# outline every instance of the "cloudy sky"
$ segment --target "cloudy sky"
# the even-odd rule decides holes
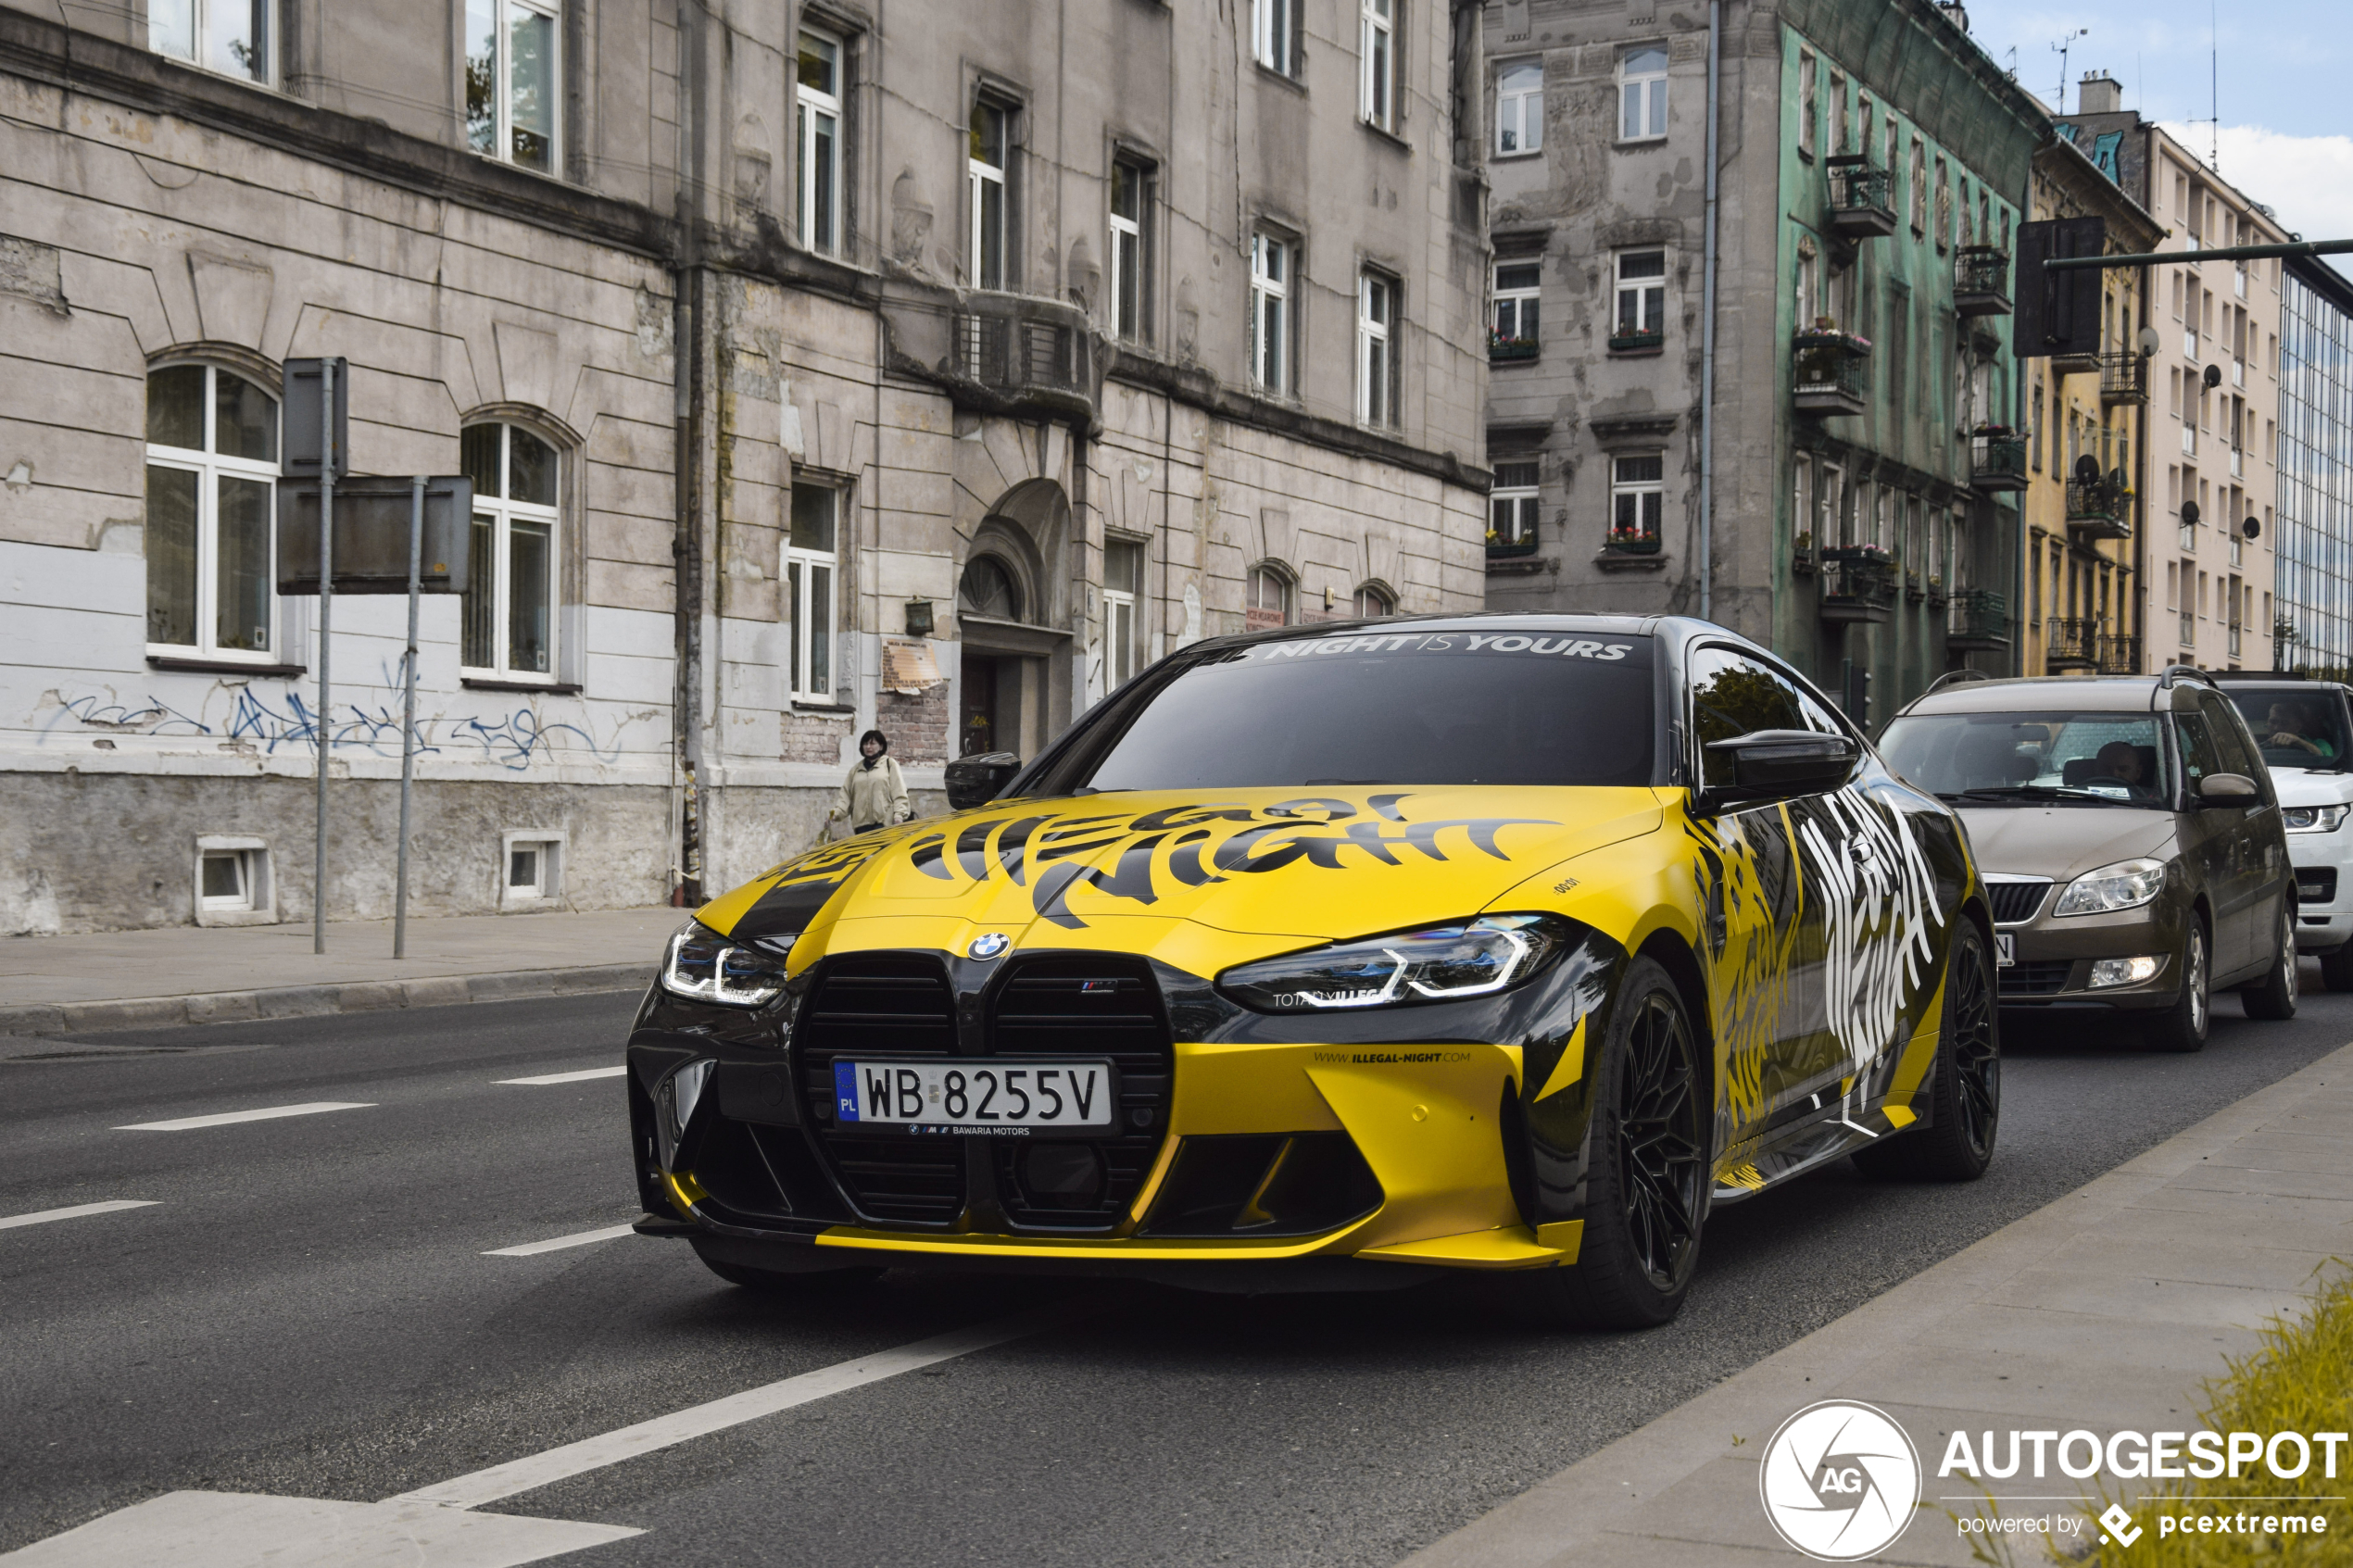
[[[2104,69],[2122,85],[2125,105],[2160,121],[2201,156],[2214,146],[2215,132],[2204,123],[2219,107],[2220,171],[2250,197],[2273,207],[2285,226],[2308,238],[2353,238],[2353,6],[2342,0],[1967,0],[1972,34],[1992,56],[2046,103],[2056,100],[2062,61],[2053,44],[2083,28],[2089,34],[2073,38],[2066,60],[2067,110],[2076,107],[2076,83],[2087,69]]]

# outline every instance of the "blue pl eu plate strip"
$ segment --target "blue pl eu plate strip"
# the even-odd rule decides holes
[[[844,1060],[837,1060],[834,1065],[835,1082],[837,1102],[837,1121],[859,1122],[856,1073],[854,1063]]]

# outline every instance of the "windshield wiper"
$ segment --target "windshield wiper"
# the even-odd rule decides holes
[[[2130,805],[2137,803],[2130,797],[2121,798],[2097,791],[2069,786],[2057,786],[2031,784],[1995,786],[1978,786],[1953,793],[1941,793],[1938,797],[1948,802],[1970,798],[1999,799],[2045,799],[2082,800],[2107,804]]]

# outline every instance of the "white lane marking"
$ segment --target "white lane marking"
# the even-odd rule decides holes
[[[371,1503],[201,1491],[167,1493],[0,1556],[0,1568],[121,1568],[125,1564],[170,1564],[172,1568],[251,1568],[258,1563],[293,1565],[434,1563],[455,1568],[512,1568],[644,1533],[636,1528],[503,1514],[469,1513],[416,1503]]]
[[[524,1257],[614,1239],[634,1234],[634,1223],[566,1236],[547,1240],[484,1252],[484,1256]]]
[[[623,1076],[627,1071],[625,1064],[608,1067],[495,1081],[503,1085],[549,1085]]]
[[[1062,1306],[1027,1311],[823,1368],[407,1493],[388,1500],[427,1502],[458,1509],[471,1509],[849,1390],[1002,1344],[1075,1320],[1091,1308]]]
[[[296,1104],[120,1126],[111,1130],[169,1131],[198,1129],[244,1123],[371,1107],[374,1102],[308,1102]]]
[[[109,1200],[0,1218],[0,1230],[45,1223],[157,1205],[155,1200]]]

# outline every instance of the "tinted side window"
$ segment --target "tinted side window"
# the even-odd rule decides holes
[[[2206,716],[2196,713],[2176,713],[2172,718],[2182,750],[2186,783],[2194,795],[2204,777],[2232,770],[2225,766],[2218,750]]]
[[[2214,739],[2217,753],[2226,771],[2260,780],[2265,771],[2245,743],[2233,712],[2221,698],[2202,695],[2199,707],[2207,719]]]
[[[1703,783],[1709,785],[1732,783],[1734,763],[1729,756],[1705,750],[1709,743],[1763,730],[1822,728],[1808,721],[1805,700],[1793,686],[1762,665],[1719,646],[1699,649],[1691,659],[1692,728],[1700,750]]]

